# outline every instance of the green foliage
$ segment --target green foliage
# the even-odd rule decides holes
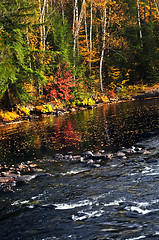
[[[0,98],[5,103],[5,106],[32,101],[33,96],[39,100],[45,101],[48,93],[46,87],[50,81],[52,85],[52,95],[56,103],[57,108],[63,104],[59,101],[62,99],[69,105],[90,105],[94,104],[91,92],[97,92],[99,87],[99,63],[101,58],[103,38],[103,27],[101,19],[101,15],[104,10],[104,6],[102,2],[93,3],[93,27],[92,34],[86,28],[85,22],[88,29],[91,25],[89,13],[90,4],[88,3],[87,7],[86,22],[82,18],[74,22],[74,30],[73,27],[73,18],[72,14],[74,5],[69,1],[56,2],[48,1],[45,6],[44,1],[14,0],[1,0],[0,5]],[[136,1],[128,0],[112,1],[106,3],[107,17],[106,21],[105,48],[103,59],[102,79],[104,88],[112,91],[117,87],[121,87],[121,93],[125,94],[129,88],[128,85],[135,86],[142,82],[144,84],[157,83],[159,76],[159,26],[155,3],[152,1],[140,1],[141,29],[139,27],[137,15]],[[67,93],[70,88],[70,82],[63,84],[59,77],[54,79],[60,63],[62,63],[62,67],[61,72],[66,72],[65,62],[67,62],[70,70],[75,75],[71,77],[76,87],[72,86],[70,91],[74,90],[74,95],[72,101],[68,96],[63,97],[63,88]],[[98,101],[107,102],[107,98],[103,95],[100,95]],[[30,83],[34,88],[34,93],[29,92],[27,87]],[[79,16],[82,16],[81,12],[81,2],[78,3]],[[42,107],[42,112],[49,111],[49,107]],[[39,15],[41,6],[43,18]],[[142,40],[140,35],[140,29],[142,34]],[[92,40],[92,51],[90,45]],[[111,10],[111,19],[110,16],[110,8]],[[75,31],[78,36],[75,36]],[[56,86],[56,93],[55,88],[54,83]]]
[[[80,91],[77,87],[74,92],[74,96],[72,101],[70,101],[70,105],[73,106],[87,106],[95,104],[95,102],[92,97],[90,93],[86,92],[85,90],[80,88]]]
[[[59,55],[59,59],[56,59],[60,62],[65,62],[69,63],[72,55],[72,50],[70,46],[71,39],[71,35],[67,20],[66,18],[64,19],[62,18],[61,13],[62,12],[56,11],[55,11],[50,21],[52,26],[51,31],[50,31],[48,36],[48,40],[54,51],[58,51],[60,53]]]
[[[8,89],[9,94],[13,94],[12,98],[13,102],[16,99],[21,99],[25,100],[25,94],[24,88],[25,82],[29,81],[29,77],[31,76],[31,71],[28,64],[28,49],[24,33],[25,25],[21,23],[22,13],[26,14],[25,13],[27,10],[29,5],[27,1],[9,1],[7,2],[3,2],[0,7],[0,25],[1,29],[0,34],[0,41],[2,57],[3,61],[1,61],[0,66],[0,77],[1,81],[0,88],[0,98],[2,98],[4,93]],[[20,97],[23,95],[24,97]],[[5,13],[2,12],[5,11]]]

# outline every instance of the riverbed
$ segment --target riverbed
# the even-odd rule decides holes
[[[159,168],[159,99],[149,100],[103,105],[96,108],[75,112],[57,117],[53,116],[44,119],[31,121],[7,126],[0,129],[0,152],[1,162],[9,168],[28,161],[37,165],[37,171],[29,174],[36,176],[29,183],[15,185],[10,192],[1,192],[0,205],[1,212],[0,239],[7,240],[34,240],[70,239],[95,240],[110,239],[114,240],[159,239]],[[87,151],[92,151],[94,155],[101,153],[112,156],[101,163],[94,165],[81,161],[81,154]],[[118,153],[124,149],[130,149],[133,145],[141,151],[127,153],[122,157]],[[57,153],[64,157],[57,158]],[[73,156],[72,160],[69,156]]]

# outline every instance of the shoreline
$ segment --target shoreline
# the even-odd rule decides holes
[[[35,114],[31,114],[27,117],[21,117],[21,118],[14,121],[4,122],[0,122],[0,127],[3,127],[8,125],[17,124],[24,122],[26,122],[52,116],[57,116],[57,117],[61,115],[78,111],[86,110],[87,109],[91,109],[108,104],[108,105],[110,104],[119,103],[123,103],[133,101],[143,101],[148,100],[159,99],[159,91],[158,94],[153,96],[149,96],[145,93],[146,94],[139,94],[131,98],[127,99],[111,99],[107,102],[99,103],[97,103],[93,105],[79,107],[75,107],[67,109],[63,108],[64,109],[57,109],[52,112],[47,113]]]

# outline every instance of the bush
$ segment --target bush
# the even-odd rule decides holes
[[[85,106],[89,106],[95,104],[95,101],[91,98],[86,98],[82,101],[82,105]]]
[[[36,112],[43,113],[44,109],[43,106],[36,106],[34,109]]]
[[[36,106],[34,109],[35,111],[41,113],[46,113],[54,111],[53,110],[51,105],[49,104],[45,104],[47,105]]]
[[[18,110],[18,111],[20,115],[29,116],[30,114],[30,110],[27,108],[23,106],[23,107]]]
[[[107,103],[109,100],[107,96],[108,95],[106,95],[102,93],[97,92],[95,95],[95,98],[96,102]]]
[[[45,105],[43,105],[43,113],[46,113],[54,111],[53,110],[51,105],[49,104]]]
[[[13,121],[19,118],[20,117],[19,114],[18,114],[14,111],[11,112],[7,111],[3,112],[1,109],[0,114],[0,120],[4,122]]]

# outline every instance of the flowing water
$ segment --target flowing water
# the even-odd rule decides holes
[[[13,165],[23,162],[30,161],[37,164],[41,171],[27,184],[15,186],[13,192],[0,192],[0,240],[47,240],[62,239],[97,240],[108,239],[116,240],[159,239],[159,131],[159,100],[148,100],[122,103],[100,106],[91,110],[85,110],[57,117],[53,116],[49,118],[0,127],[0,153],[1,163],[8,165]],[[79,155],[88,150],[95,151],[103,150],[107,153],[111,153],[115,156],[103,163],[96,169],[78,161],[70,161],[62,159],[55,159],[54,154],[58,153]],[[117,157],[115,153],[123,146],[127,148],[134,145],[142,148],[143,152],[129,155],[125,158]]]

